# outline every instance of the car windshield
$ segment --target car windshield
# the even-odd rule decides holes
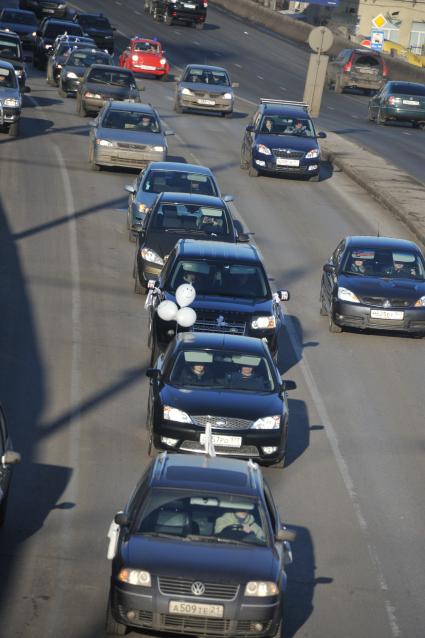
[[[398,83],[392,83],[391,86],[390,92],[399,94],[408,95],[425,96],[425,85],[418,84]]]
[[[17,82],[16,75],[14,71],[3,68],[0,67],[0,88],[17,88]]]
[[[253,299],[264,299],[270,296],[269,286],[264,272],[261,266],[234,262],[228,263],[224,261],[218,261],[206,259],[200,260],[191,260],[183,259],[177,261],[169,275],[165,287],[167,291],[174,292],[178,286],[184,283],[190,283],[195,287],[197,294],[216,295],[230,297],[239,297]]]
[[[425,277],[425,265],[422,256],[417,252],[405,250],[393,250],[385,248],[378,248],[374,249],[366,248],[356,248],[348,252],[345,258],[342,269],[343,274],[384,278],[400,278],[424,281]]]
[[[275,391],[275,382],[268,362],[265,357],[237,352],[218,350],[220,351],[206,350],[186,350],[179,353],[171,368],[169,375],[165,375],[165,381],[173,386],[182,387],[195,387],[221,389],[238,392],[243,391],[258,393],[269,393]]]
[[[81,51],[73,51],[70,55],[67,60],[67,65],[79,67],[88,67],[94,64],[109,64],[109,54],[98,51],[89,52]]]
[[[214,196],[218,195],[214,182],[209,175],[190,172],[165,170],[158,170],[152,169],[148,174],[142,183],[142,188],[144,192],[160,193],[165,192],[172,192],[193,193]]]
[[[111,71],[102,69],[93,69],[89,74],[87,80],[89,82],[101,84],[107,84],[119,86],[124,87],[129,87],[136,86],[132,75],[128,73],[115,71]]]
[[[313,138],[316,136],[313,124],[309,118],[304,116],[296,117],[291,117],[280,115],[267,115],[262,118],[258,131],[262,134],[282,135],[283,136],[289,135]]]
[[[136,51],[152,53],[157,53],[161,50],[159,44],[151,42],[145,41],[139,41],[134,43],[134,50]]]
[[[159,123],[156,118],[148,114],[138,111],[115,109],[110,108],[107,112],[102,121],[101,127],[123,130],[131,130],[136,131],[139,133],[160,133],[161,131]]]
[[[104,17],[98,16],[83,15],[78,18],[78,21],[81,25],[91,27],[95,27],[103,29],[110,29],[110,24],[108,20]]]
[[[137,515],[136,526],[136,533],[146,536],[160,536],[217,543],[225,543],[267,546],[269,539],[265,511],[260,501],[241,496],[224,494],[222,495],[202,490],[186,490],[159,488],[152,488]]]
[[[207,235],[227,235],[229,232],[229,228],[225,209],[219,206],[211,206],[199,204],[173,203],[163,202],[153,211],[149,229],[152,229],[181,234],[185,231],[192,233],[194,232]]]
[[[6,38],[0,38],[0,58],[14,60],[18,60],[22,59],[22,53],[20,45],[17,41],[10,40]]]
[[[31,25],[37,26],[37,22],[36,17],[32,13],[28,13],[11,11],[4,11],[1,16],[0,20],[3,22],[8,22],[16,24]]]
[[[223,71],[203,69],[188,69],[183,80],[184,82],[193,83],[200,83],[212,85],[219,85],[230,86],[230,82],[227,74]]]
[[[72,24],[62,25],[64,24],[47,24],[44,34],[44,37],[50,38],[54,38],[59,35],[63,34],[74,35],[83,35],[82,31],[80,26]]]

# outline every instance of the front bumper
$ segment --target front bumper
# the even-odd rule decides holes
[[[382,111],[384,116],[388,119],[404,121],[420,121],[425,122],[425,109],[423,108],[419,109],[409,108],[410,109],[388,106],[386,106]]]
[[[96,164],[107,166],[114,166],[143,168],[153,161],[166,161],[166,153],[164,152],[160,153],[125,149],[117,147],[104,147],[96,146],[94,153],[94,160]]]
[[[0,126],[12,124],[20,119],[21,109],[17,107],[6,107],[0,105]]]
[[[176,634],[190,634],[200,636],[225,636],[229,637],[240,636],[264,638],[275,634],[281,615],[281,607],[278,601],[271,599],[267,599],[267,603],[243,604],[244,597],[240,594],[241,587],[235,601],[196,598],[196,603],[224,605],[223,618],[207,618],[198,616],[182,615],[169,613],[169,604],[171,600],[194,602],[193,598],[176,595],[163,595],[159,588],[155,577],[153,587],[142,591],[133,587],[126,586],[121,583],[112,586],[111,595],[111,606],[112,614],[117,621],[129,626]],[[263,629],[259,631],[254,627],[259,623],[263,624]]]
[[[376,310],[380,311],[385,310],[381,307],[376,307],[372,308],[366,305],[337,301],[334,302],[334,320],[337,325],[357,328],[363,330],[367,329],[395,331],[417,334],[425,333],[425,308],[406,308],[402,309],[396,308],[388,310],[393,310],[403,312],[403,319],[399,320],[389,319],[380,319],[371,317],[371,310]]]
[[[135,73],[139,73],[148,75],[159,76],[168,75],[170,69],[168,64],[164,66],[158,66],[154,68],[145,68],[150,65],[137,64],[133,62],[128,68]]]
[[[279,164],[277,160],[282,158],[278,158],[273,155],[263,155],[265,154],[253,153],[252,164],[254,168],[263,172],[273,174],[284,174],[310,177],[319,174],[320,170],[320,157],[308,159],[302,157],[298,159],[299,163],[298,165],[292,166]]]
[[[234,107],[234,100],[224,100],[218,97],[214,98],[212,95],[211,98],[199,98],[198,96],[194,96],[179,94],[178,99],[181,107],[183,108],[200,110],[218,112],[232,112]],[[203,104],[198,101],[203,99],[207,99],[214,104]]]
[[[280,429],[270,430],[249,429],[245,430],[228,430],[214,429],[212,434],[227,437],[238,437],[241,441],[241,446],[215,444],[215,451],[217,455],[227,456],[244,459],[252,458],[262,464],[273,464],[283,459],[285,441],[282,426]],[[205,454],[205,446],[200,441],[200,436],[205,432],[205,428],[197,425],[163,420],[159,427],[154,427],[153,440],[156,449],[181,452]],[[170,445],[165,442],[162,437],[178,441],[175,445]],[[265,451],[264,448],[274,448],[273,451]]]
[[[72,93],[76,93],[78,90],[81,83],[81,79],[69,78],[65,76],[61,78],[61,81],[62,87],[65,92]]]

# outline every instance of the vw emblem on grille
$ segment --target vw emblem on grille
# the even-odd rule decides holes
[[[387,308],[391,307],[391,302],[389,300],[385,300],[383,304],[384,309],[385,308]]]
[[[191,589],[192,593],[197,596],[202,596],[205,592],[205,585],[201,582],[197,581],[192,584]]]

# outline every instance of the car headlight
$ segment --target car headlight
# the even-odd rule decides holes
[[[76,73],[72,71],[68,72],[67,71],[66,77],[72,79],[77,79],[78,77]]]
[[[254,329],[274,329],[276,326],[276,319],[274,315],[268,316],[260,316],[256,318],[251,321],[251,327]]]
[[[24,72],[22,69],[19,69],[15,71],[16,75],[20,78],[23,76]]]
[[[34,37],[36,37],[37,34],[36,31],[35,31],[30,34]]]
[[[84,95],[84,97],[88,98],[101,99],[101,95],[97,93],[89,92],[91,91],[86,91]]]
[[[247,583],[244,594],[245,596],[262,597],[274,596],[278,594],[279,591],[276,583],[267,581],[251,581]]]
[[[44,48],[47,49],[53,48],[52,47],[52,45],[50,44],[44,44]]]
[[[311,159],[319,157],[319,150],[317,149],[312,149],[308,153],[307,152],[305,157],[308,159]]]
[[[158,145],[157,146],[153,146],[152,149],[156,152],[164,152],[165,149],[164,146]]]
[[[251,427],[254,429],[266,430],[279,429],[280,427],[280,418],[279,414],[274,416],[269,416],[262,418],[256,420]]]
[[[233,96],[232,93],[228,92],[223,95],[223,99],[230,100],[234,97]]]
[[[164,419],[167,420],[174,421],[182,423],[193,423],[190,417],[187,413],[180,410],[171,406],[164,405],[163,411]]]
[[[57,64],[57,69],[62,69],[62,64]]]
[[[417,307],[425,307],[425,296],[423,296],[415,302],[414,306]]]
[[[100,146],[107,147],[113,147],[114,145],[113,143],[107,140],[101,139],[96,139],[96,144]]]
[[[160,60],[160,64],[164,66],[164,64],[165,66],[167,62],[166,58],[161,58]]]
[[[351,291],[343,287],[339,287],[338,290],[338,299],[344,301],[346,301],[354,303],[360,303],[360,302],[357,296]]]
[[[139,58],[138,55],[134,54],[133,56],[132,54],[132,61],[134,61],[134,62],[138,61]]]
[[[183,88],[181,91],[182,94],[187,95],[193,95],[193,93],[190,89],[186,88]]]
[[[118,574],[118,580],[129,584],[134,585],[146,587],[151,587],[151,576],[149,572],[143,570],[127,568],[122,568]]]
[[[153,250],[149,248],[145,247],[141,249],[140,254],[143,259],[149,262],[155,263],[156,264],[163,265],[164,263],[163,259]]]
[[[12,107],[20,107],[21,103],[21,101],[17,98],[7,98],[3,101],[3,105],[5,106]]]
[[[260,153],[267,155],[271,155],[271,153],[270,149],[266,146],[262,144],[258,144],[257,147],[257,151]]]

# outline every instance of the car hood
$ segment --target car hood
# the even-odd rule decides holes
[[[19,60],[10,59],[6,57],[2,58],[0,55],[0,59],[2,59],[10,63],[13,67],[16,70],[20,70],[24,69],[24,64],[22,60],[21,61]]]
[[[164,230],[159,230],[159,232],[150,232],[145,240],[144,245],[155,250],[161,257],[163,257],[169,254],[179,239],[192,239],[214,241],[214,240],[234,243],[233,237],[231,236],[218,235],[216,236],[204,233],[191,232],[191,230],[178,229],[178,232],[164,232]]]
[[[233,94],[233,90],[231,87],[224,85],[214,85],[202,83],[193,83],[181,82],[179,85],[179,89],[186,88],[192,91],[196,91],[201,92],[212,94],[222,94],[228,92]]]
[[[278,560],[277,553],[269,547],[262,547],[250,544],[245,546],[233,544],[227,544],[187,541],[181,541],[165,538],[154,538],[140,535],[131,537],[121,545],[121,555],[125,564],[134,568],[141,568],[159,576],[194,578],[194,580],[219,581],[230,583],[239,583],[251,580],[272,580],[276,581],[278,572]]]
[[[63,71],[65,74],[69,72],[74,72],[78,77],[82,77],[86,71],[86,67],[76,66],[71,65],[67,65],[63,67]]]
[[[283,408],[283,402],[279,395],[274,393],[260,393],[243,391],[215,390],[211,388],[177,388],[166,384],[160,391],[161,400],[163,405],[170,405],[193,415],[207,415],[256,420],[263,417],[282,414]]]
[[[227,311],[254,314],[273,314],[272,299],[249,299],[237,297],[230,297],[215,295],[206,295],[198,294],[191,306],[195,310],[200,309],[217,312],[217,316]],[[176,302],[175,296],[171,293],[165,292],[165,298]]]
[[[97,93],[112,99],[124,99],[130,97],[128,96],[137,97],[138,95],[138,91],[125,87],[116,86],[109,84],[102,84],[94,82],[87,82],[84,86],[84,90],[92,91],[93,93]]]
[[[20,98],[20,93],[18,88],[1,88],[0,91],[0,101],[2,101],[8,98]]]
[[[83,31],[89,35],[90,36],[112,36],[113,34],[112,30],[106,28],[90,27],[82,27]]]
[[[18,34],[25,34],[32,33],[37,31],[38,27],[37,25],[16,24],[8,22],[0,22],[0,29],[8,29]]]
[[[162,134],[154,133],[143,133],[130,130],[125,130],[105,128],[99,127],[97,130],[97,137],[100,138],[112,141],[132,143],[137,144],[143,144],[151,146],[161,145],[166,146],[165,138]]]
[[[318,147],[317,139],[293,135],[283,135],[257,134],[255,140],[256,144],[263,144],[270,148],[276,148],[283,149],[288,148],[303,151],[305,152]]]
[[[339,286],[344,287],[350,290],[361,297],[375,296],[381,296],[386,297],[390,300],[394,298],[401,299],[408,301],[415,301],[425,294],[425,282],[420,282],[407,279],[386,279],[378,277],[351,275],[345,275],[341,274],[338,279]]]
[[[136,199],[134,201],[135,204],[143,203],[148,207],[150,208],[158,196],[157,193],[149,192],[140,190],[137,195]]]

